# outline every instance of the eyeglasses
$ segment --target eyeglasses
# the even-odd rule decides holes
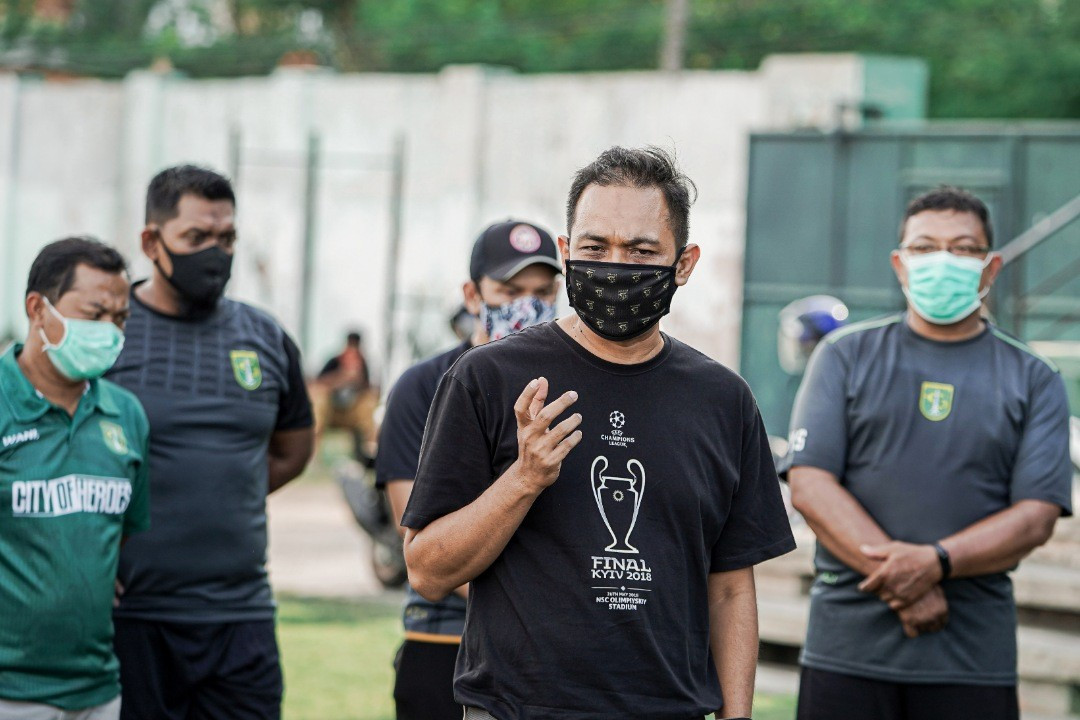
[[[944,247],[929,243],[916,243],[900,247],[901,252],[911,255],[924,255],[942,251],[946,251],[956,256],[975,258],[980,258],[985,257],[991,248],[985,245],[964,244],[960,244]]]

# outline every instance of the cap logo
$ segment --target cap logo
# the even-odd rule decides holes
[[[510,231],[509,238],[509,242],[514,249],[522,253],[534,253],[540,248],[542,241],[541,237],[537,230],[529,225],[521,224],[516,226]]]

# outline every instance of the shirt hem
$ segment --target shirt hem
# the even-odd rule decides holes
[[[423,515],[412,513],[406,511],[403,515],[400,525],[415,530],[421,530],[436,519]]]
[[[227,612],[217,611],[210,613],[200,611],[182,610],[137,610],[117,608],[113,612],[114,618],[156,622],[163,622],[183,624],[210,624],[274,620],[276,613],[276,608],[272,607],[232,611]]]
[[[733,571],[756,565],[765,561],[793,551],[797,547],[793,536],[789,535],[787,538],[769,545],[741,555],[729,558],[724,558],[719,561],[710,564],[710,573]]]
[[[880,681],[904,683],[935,684],[957,684],[987,686],[1015,686],[1018,680],[1016,674],[1005,675],[992,673],[984,674],[937,672],[908,671],[861,663],[852,663],[831,658],[825,658],[803,650],[799,663],[805,667]]]
[[[786,463],[786,467],[785,474],[790,476],[790,471],[798,466],[805,466],[815,468],[829,473],[842,480],[845,468],[842,463],[837,463],[827,459],[818,458],[810,455],[799,454]]]
[[[80,691],[62,695],[37,695],[32,693],[8,691],[0,688],[0,699],[10,701],[43,704],[58,708],[66,712],[74,712],[90,709],[110,702],[120,696],[122,690],[114,680],[108,690],[94,691]]]
[[[1031,493],[1020,493],[1010,497],[1010,504],[1014,504],[1023,500],[1034,500],[1044,502],[1058,506],[1061,511],[1061,517],[1068,518],[1073,516],[1073,511],[1071,498],[1063,495],[1052,497],[1047,494]]]

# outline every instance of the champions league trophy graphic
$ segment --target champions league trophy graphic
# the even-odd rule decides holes
[[[608,466],[608,460],[603,456],[597,456],[593,462],[591,468],[591,485],[598,508],[613,541],[605,550],[612,552],[636,554],[640,551],[629,543],[629,538],[634,528],[643,494],[645,476],[642,464],[634,458],[627,462],[627,470],[633,478],[605,476],[604,473]]]

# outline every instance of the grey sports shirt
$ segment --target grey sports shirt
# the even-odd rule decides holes
[[[107,377],[133,392],[143,404],[150,422],[151,530],[131,538],[121,552],[119,578],[125,588],[116,616],[175,622],[230,622],[273,618],[274,605],[265,570],[267,540],[265,502],[268,478],[268,443],[274,431],[310,427],[312,419],[296,346],[270,315],[250,306],[224,298],[210,317],[194,321],[159,314],[138,300],[133,292],[123,352]]]
[[[812,466],[832,472],[891,538],[916,543],[936,542],[1026,498],[1048,501],[1071,513],[1071,469],[1068,454],[1068,413],[1064,383],[1055,367],[1019,341],[990,325],[974,339],[950,343],[928,340],[910,329],[903,314],[849,326],[828,336],[812,357],[793,409],[788,466]],[[887,681],[1011,685],[1016,683],[1016,615],[1011,582],[1006,573],[947,580],[943,585],[950,608],[949,621],[944,631],[906,639],[897,615],[875,596],[860,592],[856,587],[862,577],[817,544],[809,628],[801,662],[808,667]]]

